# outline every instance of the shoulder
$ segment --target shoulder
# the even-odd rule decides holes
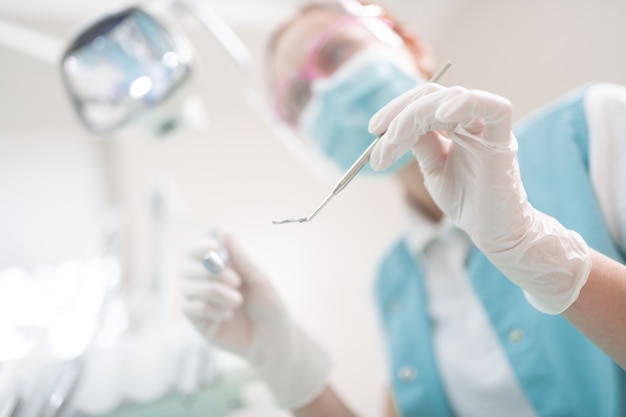
[[[383,254],[381,261],[379,265],[379,272],[388,271],[389,269],[393,269],[397,265],[399,260],[404,257],[407,252],[406,239],[404,236],[395,241]]]
[[[592,112],[609,113],[618,112],[622,112],[626,111],[626,86],[609,83],[595,83],[590,85],[585,94],[585,109],[587,113]]]
[[[614,83],[598,82],[590,82],[569,91],[550,102],[538,108],[523,118],[517,125],[518,129],[549,118],[557,114],[575,111],[579,109],[585,113],[596,111],[624,110],[626,107],[626,86]]]
[[[593,125],[608,120],[626,125],[626,86],[612,83],[600,82],[590,82],[567,92],[551,102],[539,107],[516,123],[514,130],[519,139],[528,136],[536,136],[537,132],[560,130],[565,126],[572,126],[580,131],[587,131],[587,123]]]

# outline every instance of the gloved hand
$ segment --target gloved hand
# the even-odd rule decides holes
[[[370,122],[370,132],[377,134],[386,132],[371,154],[371,167],[377,170],[385,169],[408,150],[412,148],[424,176],[425,186],[441,210],[457,225],[467,233],[481,251],[510,279],[524,290],[531,304],[544,313],[557,314],[563,311],[575,301],[588,276],[591,265],[589,248],[578,233],[566,229],[554,219],[534,209],[528,201],[520,176],[517,155],[517,142],[512,132],[512,106],[508,100],[490,93],[458,87],[449,88],[430,83],[407,92],[390,103],[373,116]]]
[[[202,264],[203,256],[211,250],[218,250],[219,244],[215,239],[208,238],[198,244],[191,252],[191,259],[185,266],[182,286],[183,298],[183,310],[198,331],[213,344],[247,359],[267,384],[280,406],[289,409],[299,408],[307,404],[320,394],[325,386],[330,368],[330,361],[326,353],[303,332],[293,321],[268,278],[255,266],[229,236],[223,236],[224,245],[229,254],[229,262],[220,274],[211,274]]]

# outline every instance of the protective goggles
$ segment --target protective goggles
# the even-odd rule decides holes
[[[275,109],[279,117],[284,121],[294,125],[312,97],[312,85],[315,80],[329,76],[360,51],[376,42],[396,47],[402,46],[403,42],[399,35],[392,29],[392,23],[388,20],[381,17],[366,17],[349,15],[340,19],[318,35],[311,45],[307,54],[302,68],[278,84],[275,90],[274,101]]]

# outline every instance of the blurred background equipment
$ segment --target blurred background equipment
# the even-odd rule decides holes
[[[61,61],[63,80],[74,106],[84,125],[91,131],[97,133],[111,132],[148,112],[173,95],[191,76],[191,55],[177,38],[148,14],[135,6],[106,17],[86,29],[70,44]],[[159,129],[166,130],[174,121],[164,120]]]
[[[246,400],[242,395],[254,373],[235,360],[215,351],[178,315],[163,268],[170,256],[166,244],[170,236],[168,221],[174,220],[185,226],[199,226],[176,211],[173,186],[158,173],[147,188],[146,210],[150,223],[151,243],[146,251],[152,265],[144,280],[132,286],[128,265],[127,210],[113,191],[111,159],[78,174],[103,178],[107,184],[97,184],[96,201],[88,209],[102,218],[78,244],[84,251],[59,253],[54,259],[11,259],[9,250],[0,270],[0,417],[119,416],[223,416],[269,397],[267,391]],[[225,22],[203,3],[193,0],[166,2],[153,1],[106,13],[81,28],[63,49],[59,38],[11,21],[0,20],[0,42],[24,56],[45,63],[56,74],[84,129],[115,144],[124,131],[159,139],[186,125],[194,62],[193,51],[184,34],[185,21],[176,29],[161,23],[154,15],[164,17],[169,12],[180,19],[191,16],[209,31],[241,70],[249,69],[252,55]],[[80,188],[67,191],[79,199]],[[69,195],[59,196],[67,204]]]
[[[261,386],[240,382],[251,375],[217,351],[203,352],[191,337],[181,344],[165,345],[186,331],[178,313],[178,266],[187,249],[190,220],[222,227],[234,233],[271,277],[294,315],[329,351],[336,365],[331,381],[362,417],[379,417],[384,401],[381,388],[388,380],[372,297],[372,278],[380,255],[406,226],[401,192],[390,179],[356,178],[345,193],[312,222],[293,227],[276,227],[270,221],[289,213],[306,213],[334,186],[340,173],[329,169],[287,129],[274,124],[263,93],[267,79],[262,66],[268,34],[306,0],[202,0],[197,1],[3,0],[0,4],[0,269],[3,282],[1,299],[12,314],[1,318],[2,357],[0,365],[0,417],[26,412],[24,399],[41,398],[51,411],[71,391],[91,413],[139,413],[192,403],[203,409],[213,394],[229,403],[244,406],[231,415],[277,416]],[[493,91],[512,100],[516,120],[581,84],[594,80],[626,84],[626,56],[615,52],[615,41],[626,38],[626,2],[618,0],[587,2],[529,0],[522,2],[447,0],[385,0],[382,4],[419,33],[438,51],[438,64],[451,60],[454,64],[441,83]],[[125,124],[108,133],[94,133],[84,125],[63,82],[61,58],[80,33],[104,18],[134,7],[149,16],[190,53],[189,70],[163,102],[151,108],[137,102],[139,110]],[[124,394],[120,374],[144,349],[146,362],[135,361],[135,369],[145,369],[150,361],[162,360],[164,380],[131,395],[135,399],[156,392],[168,392],[152,402],[120,401]],[[61,350],[69,353],[48,363],[39,347],[45,342],[45,324],[58,316],[55,340],[69,327],[68,311],[85,311],[80,336]],[[208,383],[189,395],[202,373],[189,372],[197,362],[210,363],[213,354],[222,386]],[[39,303],[44,296],[29,291],[50,291],[44,277],[62,282],[47,303]],[[103,265],[115,264],[119,282],[101,280]],[[80,286],[67,267],[71,265],[85,277]],[[79,302],[77,294],[89,294],[93,307]],[[24,307],[45,305],[51,316]],[[172,322],[159,336],[155,322]],[[20,374],[31,386],[9,383]],[[178,374],[171,372],[178,358],[190,356],[180,363]],[[363,239],[363,224],[372,239]],[[107,318],[97,324],[98,310]],[[96,274],[87,265],[100,265]]]

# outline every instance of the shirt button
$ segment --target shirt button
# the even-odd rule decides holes
[[[401,303],[400,301],[396,299],[389,302],[388,307],[389,314],[390,313],[395,313],[399,312],[401,307]]]
[[[417,375],[417,369],[411,366],[402,366],[397,369],[397,376],[401,381],[405,382],[409,382],[414,381]]]
[[[510,342],[515,344],[520,342],[521,341],[523,337],[523,333],[521,329],[519,328],[513,328],[509,333],[509,340]]]

